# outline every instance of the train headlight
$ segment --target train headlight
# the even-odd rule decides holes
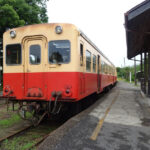
[[[10,31],[10,36],[11,38],[15,38],[16,36],[16,31]]]
[[[61,34],[63,30],[62,26],[56,26],[55,30],[56,34]]]

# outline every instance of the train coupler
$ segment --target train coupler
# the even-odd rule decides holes
[[[51,97],[49,101],[48,109],[49,113],[54,114],[58,114],[60,112],[62,105],[61,103],[58,103],[58,97],[59,99],[62,95],[62,92],[61,91],[55,92],[57,91],[53,91],[51,94]],[[53,107],[53,109],[51,103],[52,101],[53,96],[55,99]]]

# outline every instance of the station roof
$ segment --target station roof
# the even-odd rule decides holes
[[[130,59],[135,56],[142,53],[143,52],[148,52],[146,51],[150,50],[150,0],[145,0],[145,1],[136,6],[125,13],[125,24],[126,32],[127,50],[127,55],[128,59]]]

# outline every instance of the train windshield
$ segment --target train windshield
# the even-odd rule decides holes
[[[54,64],[58,63],[62,64],[60,63],[69,63],[70,61],[70,41],[68,40],[59,40],[55,41],[50,41],[49,44],[49,62]]]
[[[9,65],[14,65],[21,64],[21,45],[19,44],[14,44],[12,45],[7,45],[6,48],[6,64]]]

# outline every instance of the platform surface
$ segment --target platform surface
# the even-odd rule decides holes
[[[150,112],[149,107],[146,107],[146,103],[144,99],[140,93],[139,87],[136,87],[125,82],[119,82],[115,88],[114,88],[107,94],[101,98],[93,105],[89,108],[80,114],[74,117],[68,121],[61,127],[55,131],[40,145],[38,149],[43,150],[41,149],[48,150],[150,150],[150,126],[143,125],[143,121],[145,118],[150,116]]]

